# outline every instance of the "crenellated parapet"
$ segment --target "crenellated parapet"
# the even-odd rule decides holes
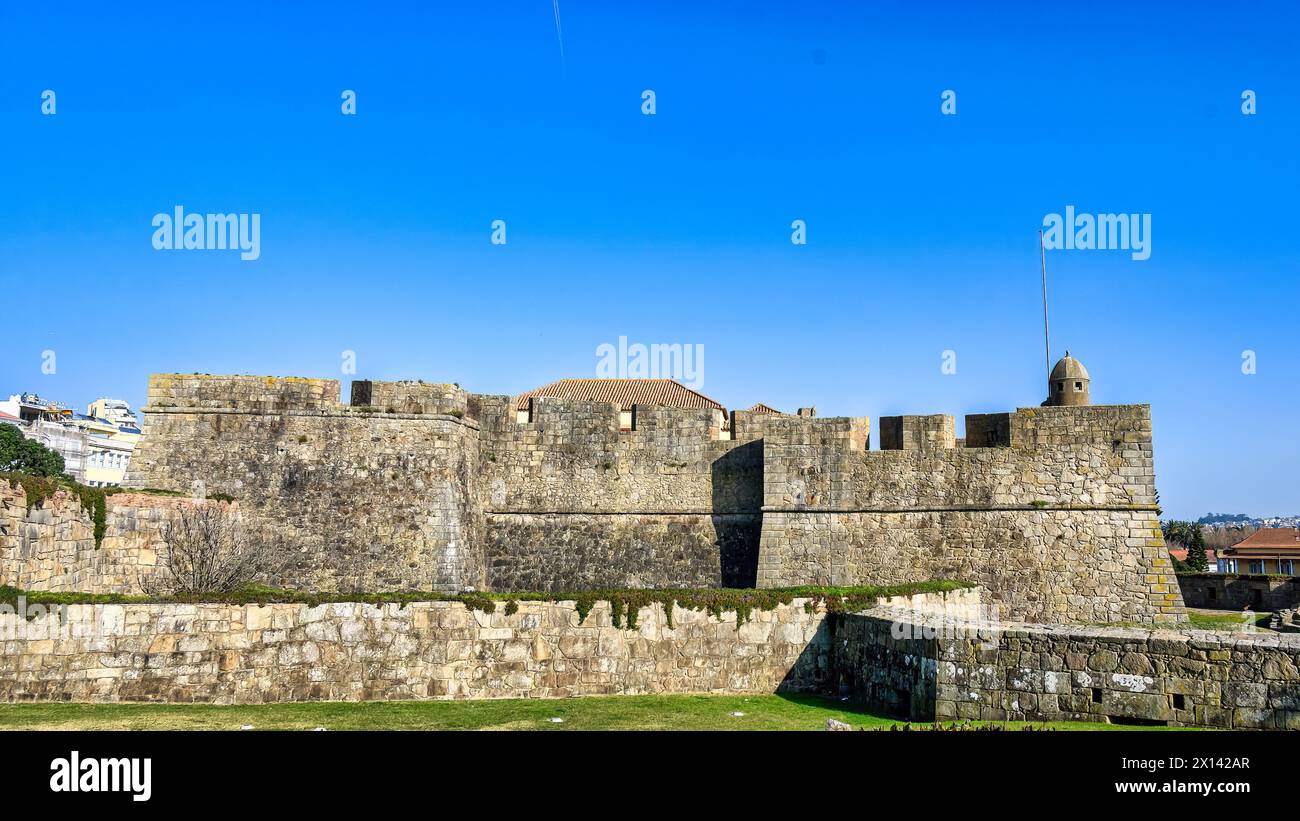
[[[451,384],[426,383],[422,381],[385,381],[357,380],[352,383],[350,406],[357,408],[365,408],[390,413],[421,415],[425,414],[438,415],[464,416],[467,411],[467,394],[459,385]]]
[[[881,417],[880,422],[880,446],[882,450],[930,451],[955,448],[956,432],[954,417],[947,415],[927,415],[925,416],[899,416]]]
[[[233,375],[219,376],[203,374],[151,374],[149,381],[147,406],[141,410],[156,412],[190,409],[230,409],[257,412],[330,409],[340,407],[340,385],[338,380],[290,377]]]

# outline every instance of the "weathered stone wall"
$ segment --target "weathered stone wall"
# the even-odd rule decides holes
[[[149,377],[148,403],[153,409],[183,408],[212,408],[270,412],[282,410],[330,409],[339,406],[340,389],[339,380],[245,375],[217,376],[205,374],[154,374]]]
[[[0,479],[0,584],[26,589],[62,592],[123,593],[142,593],[141,582],[156,570],[160,554],[166,556],[162,533],[167,519],[178,506],[190,504],[187,499],[128,493],[111,494],[107,499],[104,536],[98,548],[95,544],[93,520],[76,495],[63,490],[29,508],[24,490]]]
[[[760,522],[758,514],[663,514],[513,513],[490,512],[487,518],[487,555],[489,586],[495,590],[567,591],[619,587],[650,588],[679,587],[754,587]]]
[[[1285,577],[1262,575],[1205,573],[1201,574],[1178,574],[1176,578],[1186,605],[1190,607],[1235,610],[1241,610],[1248,606],[1257,611],[1274,611],[1300,607],[1300,577]]]
[[[322,590],[459,589],[483,585],[477,427],[469,420],[450,413],[393,413],[373,407],[348,407],[337,404],[337,384],[331,380],[258,381],[247,377],[152,376],[143,434],[128,471],[126,485],[190,492],[199,481],[207,494],[227,494],[238,500],[247,523],[268,538],[282,537],[300,549],[301,561],[280,584]],[[464,405],[464,394],[452,386],[424,386],[444,404]],[[385,401],[415,401],[422,393],[414,387],[379,388]]]
[[[767,611],[756,611],[739,627],[734,611],[717,617],[675,606],[670,627],[660,604],[639,609],[636,628],[614,627],[608,603],[598,602],[582,621],[573,602],[518,602],[518,611],[507,616],[503,602],[491,614],[449,602],[371,605],[354,603],[249,605],[201,604],[77,605],[47,615],[0,614],[0,701],[48,700],[249,703],[324,700],[470,699],[664,693],[754,693],[822,691],[833,684],[833,653],[824,609],[808,609],[803,598]],[[890,605],[960,617],[978,614],[978,589],[886,599]]]
[[[721,440],[714,412],[638,405],[633,411],[633,430],[621,431],[617,405],[542,398],[534,402],[531,421],[518,424],[510,397],[472,396],[471,412],[480,423],[485,492],[487,584],[493,589],[566,590],[621,586],[676,587],[753,586],[761,512],[763,456],[761,440]]]
[[[13,648],[0,657],[0,700],[158,701],[244,703],[313,700],[369,700],[530,697],[660,693],[765,692],[820,689],[828,676],[829,652],[823,628],[824,614],[806,614],[801,602],[761,614],[737,630],[734,614],[720,621],[700,612],[676,609],[673,628],[666,627],[661,607],[642,609],[636,631],[613,627],[608,605],[600,602],[581,624],[573,603],[520,603],[518,612],[507,617],[501,604],[493,615],[469,610],[457,603],[437,602],[404,606],[351,604],[247,606],[207,605],[73,606],[67,612],[72,629],[101,624],[102,637],[6,642]],[[0,629],[18,617],[0,615]]]
[[[764,442],[764,510],[758,573],[758,585],[891,583],[945,577],[969,579],[985,586],[1010,614],[1037,621],[1175,621],[1183,618],[1182,604],[1162,538],[1156,508],[1148,406],[1099,406],[1022,409],[1002,421],[983,414],[974,425],[977,437],[956,448],[949,417],[895,417],[883,428],[889,449],[874,451],[858,448],[850,438],[814,424],[823,420],[779,419],[771,424]]]
[[[377,382],[357,380],[352,383],[351,405],[355,407],[368,407],[378,411],[407,414],[442,414],[460,417],[465,414],[467,406],[467,395],[458,385],[448,384],[426,383],[420,381]]]
[[[938,619],[891,607],[881,607],[840,619],[833,639],[842,652],[835,662],[842,689],[875,705],[917,720],[1065,720],[1151,723],[1241,729],[1300,729],[1300,636],[1195,630],[1170,630],[1019,623],[990,624],[954,618]]]

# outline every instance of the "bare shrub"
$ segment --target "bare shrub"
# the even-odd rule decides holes
[[[284,568],[289,555],[282,540],[252,535],[229,507],[213,501],[199,501],[193,505],[180,508],[167,522],[162,533],[167,549],[160,552],[158,569],[142,586],[150,594],[191,594],[232,592],[255,582],[265,581]]]

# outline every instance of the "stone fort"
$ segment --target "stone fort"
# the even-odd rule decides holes
[[[621,423],[618,404],[535,397],[522,415],[510,396],[474,394],[447,383],[355,381],[345,405],[337,379],[157,374],[150,377],[144,431],[126,479],[129,487],[229,495],[252,527],[293,540],[301,559],[282,584],[327,591],[418,590],[570,591],[625,587],[653,588],[887,584],[947,578],[971,581],[1014,617],[1035,622],[1171,622],[1183,619],[1183,604],[1161,536],[1154,480],[1150,410],[1146,405],[1090,406],[1084,394],[1010,412],[966,416],[964,440],[956,438],[954,417],[943,415],[884,417],[875,448],[866,417],[823,418],[733,411],[726,434],[713,410],[635,405],[630,426]],[[1073,374],[1057,369],[1050,391],[1070,391]]]

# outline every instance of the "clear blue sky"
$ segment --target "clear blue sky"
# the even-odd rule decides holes
[[[1158,481],[1167,515],[1300,513],[1296,199],[1300,191],[1300,15],[1295,4],[1027,4],[986,11],[970,3],[560,2],[563,57],[549,1],[494,3],[226,4],[5,4],[0,12],[0,264],[8,332],[0,362],[0,393],[30,390],[80,406],[103,394],[141,404],[150,371],[340,376],[341,351],[356,351],[359,378],[457,381],[471,390],[512,394],[563,376],[595,376],[596,346],[618,340],[705,345],[704,392],[731,407],[816,405],[823,416],[983,412],[1036,405],[1045,395],[1037,229],[1052,211],[1151,213],[1152,258],[1138,262],[1122,251],[1049,251],[1054,355],[1068,347],[1092,369],[1094,402],[1153,405]],[[261,259],[244,263],[236,253],[154,251],[151,218],[174,208],[261,214]],[[340,114],[342,89],[357,90],[358,115]],[[489,243],[492,220],[507,220],[508,245]],[[807,221],[808,245],[790,244],[791,220]],[[942,90],[957,91],[957,115],[940,114]],[[1242,90],[1257,92],[1258,114],[1240,114]],[[1257,351],[1258,374],[1241,374],[1244,349]],[[56,91],[57,114],[41,115],[42,90]],[[642,90],[656,90],[657,114],[641,114]],[[957,374],[940,373],[942,351],[956,351]],[[57,373],[41,374],[44,349],[57,352]]]

